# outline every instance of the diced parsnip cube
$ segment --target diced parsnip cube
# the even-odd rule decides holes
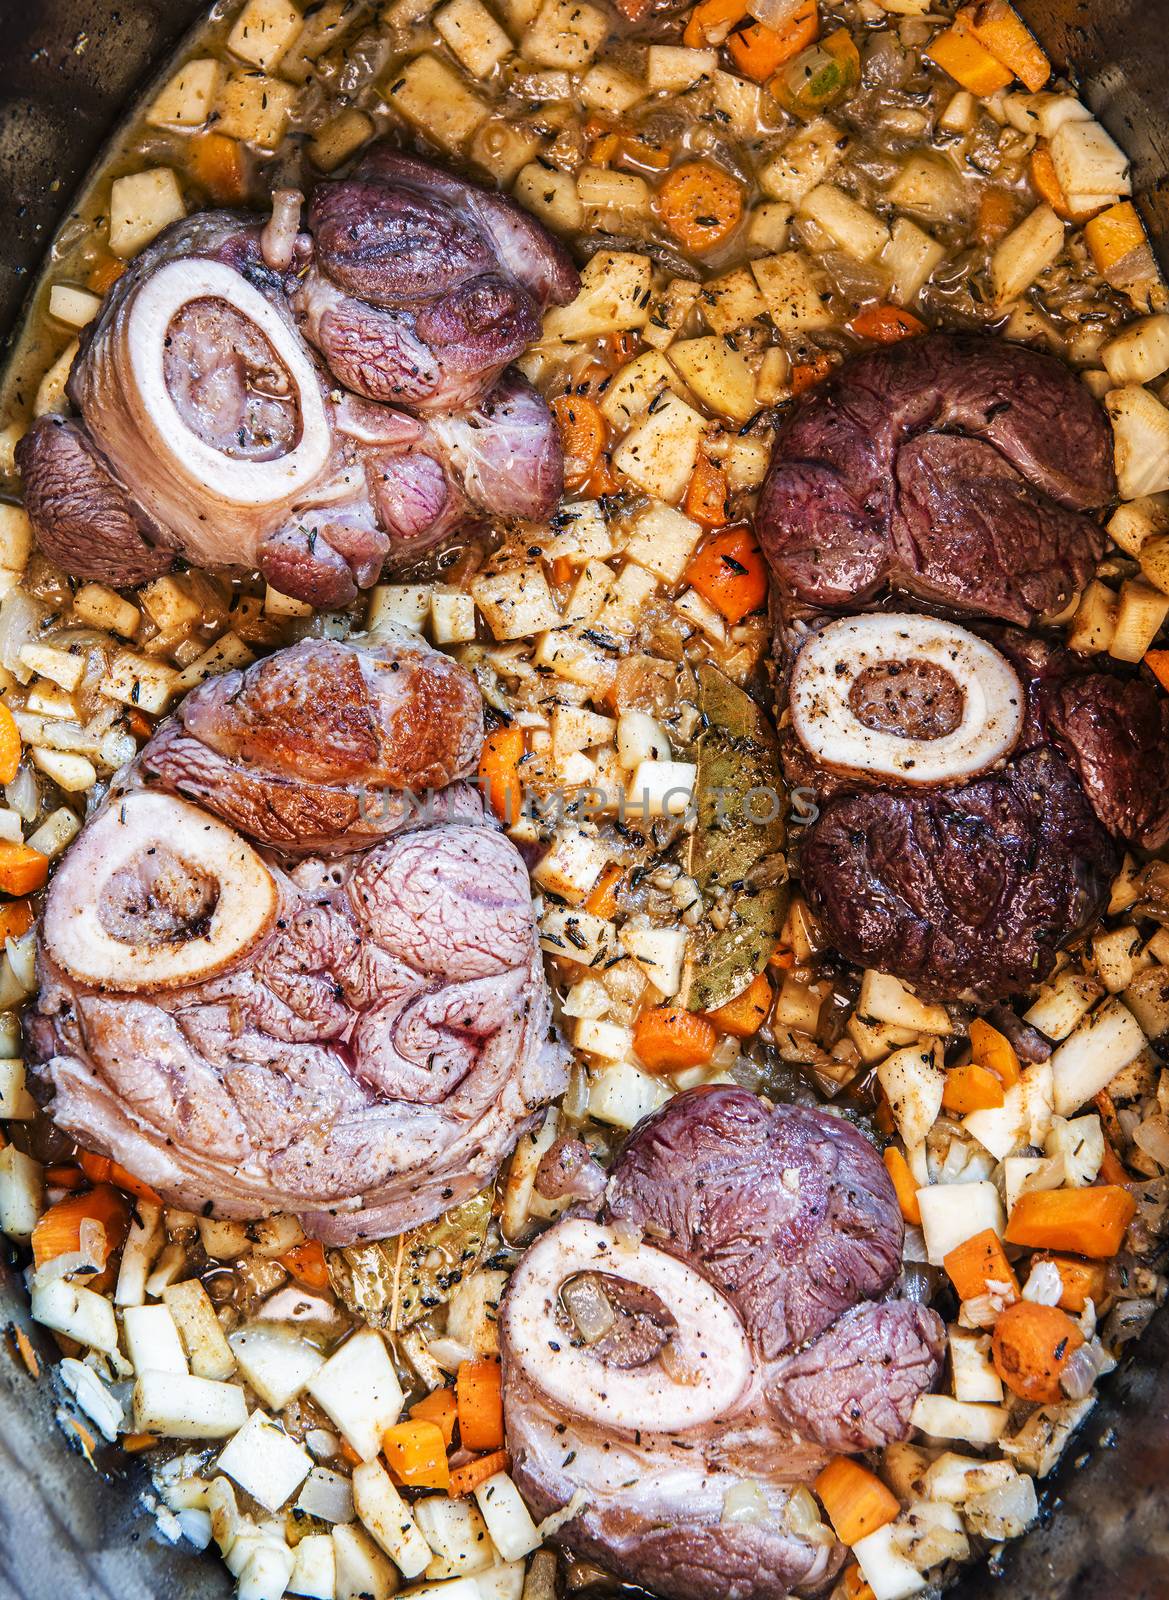
[[[960,1504],[973,1495],[1008,1484],[1019,1476],[1017,1469],[1009,1462],[1001,1460],[987,1460],[945,1452],[930,1464],[925,1472],[924,1487],[929,1500]]]
[[[890,241],[882,255],[882,263],[890,275],[892,300],[897,304],[908,305],[914,300],[946,253],[944,247],[923,230],[906,218],[897,218],[893,223]]]
[[[732,73],[716,70],[711,79],[715,106],[724,121],[724,127],[745,139],[756,140],[761,125],[774,132],[782,119],[782,114],[773,98],[765,91],[763,86]]]
[[[790,205],[777,201],[765,201],[755,206],[748,216],[747,243],[770,253],[780,253],[787,247],[792,211]],[[711,322],[717,331],[728,331]],[[755,311],[752,315],[761,314]],[[746,269],[738,269],[741,273]]]
[[[475,603],[472,595],[453,587],[436,586],[431,590],[430,611],[430,633],[435,643],[440,645],[472,641],[475,637]]]
[[[1146,388],[1131,383],[1113,390],[1105,398],[1105,406],[1112,421],[1115,465],[1120,496],[1125,501],[1169,490],[1169,410]]]
[[[915,1146],[923,1140],[940,1113],[946,1074],[939,1061],[937,1047],[926,1048],[910,1046],[896,1051],[886,1057],[877,1068],[878,1079],[887,1098],[899,1132],[907,1146]]]
[[[676,761],[647,759],[638,763],[629,780],[627,795],[627,805],[630,812],[645,817],[652,817],[684,814],[692,802],[697,770],[694,764]]]
[[[313,615],[313,607],[307,603],[298,600],[275,589],[271,584],[266,584],[263,609],[265,615],[279,619],[305,618]]]
[[[607,63],[592,66],[585,75],[580,87],[580,97],[584,105],[603,114],[620,115],[645,98],[646,90],[642,83],[629,73]]]
[[[199,1279],[188,1279],[169,1285],[163,1290],[162,1299],[177,1324],[193,1375],[198,1378],[224,1380],[235,1371],[236,1361],[205,1288]]]
[[[390,627],[402,627],[421,634],[430,614],[433,589],[430,585],[376,585],[370,594],[366,626],[371,633]]]
[[[829,292],[809,259],[797,250],[752,261],[751,268],[775,326],[781,333],[790,334],[824,328],[833,325],[834,317],[828,305]]]
[[[117,1349],[118,1331],[111,1300],[63,1277],[40,1285],[34,1283],[30,1298],[30,1307],[33,1318],[45,1326],[89,1348],[108,1354]]]
[[[1094,1182],[1103,1163],[1106,1149],[1102,1125],[1099,1116],[1090,1114],[1069,1120],[1056,1116],[1045,1144],[1046,1155],[1062,1167],[1067,1183],[1073,1187],[1083,1187]]]
[[[237,1433],[247,1423],[247,1408],[243,1389],[235,1384],[169,1372],[146,1371],[138,1374],[133,1394],[134,1423],[137,1431],[161,1434],[165,1437],[210,1439],[227,1438]]]
[[[702,49],[650,44],[647,53],[647,86],[651,92],[682,92],[691,87],[703,77],[712,75],[718,67],[718,52],[714,49]]]
[[[26,1243],[35,1227],[43,1207],[43,1165],[12,1144],[7,1144],[0,1152],[0,1230],[18,1243]]]
[[[613,465],[648,495],[673,504],[682,498],[694,469],[701,441],[709,425],[706,419],[671,391],[665,391],[659,402],[640,425],[629,433],[613,455]]]
[[[540,1546],[541,1537],[514,1482],[506,1472],[500,1472],[489,1478],[475,1489],[474,1494],[495,1547],[505,1562],[517,1562]]]
[[[585,624],[595,619],[611,594],[616,580],[612,568],[601,561],[590,560],[581,569],[564,613],[564,621],[575,624]]]
[[[628,362],[614,375],[599,402],[602,413],[614,428],[624,430],[652,403],[661,392],[677,379],[669,361],[657,350],[649,349]]]
[[[571,1040],[574,1048],[603,1062],[620,1062],[628,1059],[632,1052],[632,1031],[622,1025],[593,1018],[579,1018],[571,1030]]]
[[[201,1244],[207,1256],[214,1260],[230,1260],[239,1258],[249,1250],[251,1241],[246,1224],[234,1220],[199,1217],[197,1223]]]
[[[758,180],[763,193],[771,199],[795,205],[811,190],[826,179],[840,163],[848,149],[849,137],[842,129],[827,119],[821,118],[811,122],[797,131],[759,173]]]
[[[569,824],[558,827],[548,851],[533,870],[532,877],[539,887],[573,904],[581,902],[594,886],[609,860],[608,850],[600,840]]]
[[[953,1024],[943,1004],[922,1001],[893,976],[868,968],[864,973],[857,1009],[861,1016],[898,1027],[911,1028],[927,1034],[947,1035],[953,1032]]]
[[[293,1552],[293,1568],[287,1587],[288,1594],[303,1596],[308,1600],[336,1600],[336,1566],[332,1534],[308,1534],[298,1542]]]
[[[990,1228],[1001,1236],[1005,1228],[1006,1220],[996,1186],[988,1181],[970,1183],[935,1184],[917,1191],[928,1258],[932,1265],[941,1266],[946,1254],[976,1234]]]
[[[312,1465],[312,1459],[307,1451],[261,1410],[255,1410],[219,1456],[215,1469],[228,1476],[269,1511],[275,1511],[285,1505],[307,1476]]]
[[[675,610],[714,643],[725,644],[727,637],[726,624],[720,613],[693,589],[686,589],[675,602]]]
[[[32,763],[66,793],[85,793],[92,789],[97,781],[96,767],[85,756],[44,748],[32,748],[31,755]]]
[[[581,290],[568,306],[553,308],[544,316],[543,339],[580,340],[607,333],[642,328],[648,321],[652,282],[652,264],[649,257],[631,252],[598,251],[581,271]],[[515,197],[526,204],[523,181],[526,169],[516,184]],[[537,165],[535,187],[551,175]]]
[[[1169,370],[1169,314],[1161,313],[1134,321],[1101,348],[1100,356],[1114,385],[1147,383]]]
[[[24,1063],[17,1059],[2,1059],[0,1063],[0,1118],[12,1120],[32,1120],[37,1114],[37,1104],[28,1090]]]
[[[886,189],[887,196],[900,210],[910,211],[930,222],[944,223],[962,209],[964,199],[961,176],[948,158],[941,153],[915,153],[905,158],[896,176]]]
[[[302,18],[299,9],[287,0],[249,0],[227,38],[227,48],[241,60],[266,71],[274,68],[301,30]]]
[[[302,1392],[323,1364],[324,1358],[316,1348],[287,1329],[277,1327],[251,1326],[230,1335],[229,1342],[242,1375],[265,1403],[274,1411],[280,1411]]]
[[[542,570],[537,565],[476,578],[471,585],[471,593],[494,638],[501,641],[527,637],[556,626],[561,620],[558,608]]]
[[[1098,580],[1092,579],[1085,588],[1069,631],[1068,642],[1071,649],[1079,653],[1098,653],[1109,648],[1115,631],[1118,612],[1118,602],[1115,593]]]
[[[1139,662],[1153,643],[1169,612],[1169,593],[1140,580],[1126,580],[1120,591],[1115,630],[1108,651],[1116,659],[1132,663]]]
[[[564,681],[584,687],[602,695],[615,677],[616,665],[611,656],[582,639],[574,628],[563,628],[548,631],[540,636],[533,659],[537,666],[549,670]]]
[[[25,569],[31,548],[32,540],[30,519],[22,507],[0,503],[0,567],[18,573]]]
[[[1080,197],[1108,196],[1110,201],[1131,193],[1128,158],[1102,126],[1095,119],[1077,120],[1064,121],[1051,136],[1049,146],[1051,158],[1063,193],[1073,203]]]
[[[134,605],[106,586],[99,583],[88,583],[78,590],[73,599],[73,610],[79,620],[97,628],[109,630],[127,638],[134,635],[140,620],[140,613]]]
[[[475,163],[504,185],[513,183],[522,169],[534,159],[542,144],[542,137],[534,128],[498,119],[483,123],[473,136],[470,154]]]
[[[618,1128],[629,1129],[671,1098],[671,1090],[666,1082],[643,1071],[630,1062],[612,1064],[598,1072],[590,1072],[588,1108],[590,1115],[596,1120]]]
[[[469,1576],[489,1568],[494,1563],[495,1553],[486,1526],[475,1502],[468,1497],[453,1499],[443,1496],[428,1496],[414,1502],[412,1509],[417,1523],[436,1557],[427,1573],[428,1577],[448,1577]]]
[[[516,176],[513,192],[518,203],[555,231],[572,231],[583,226],[584,210],[575,181],[570,174],[544,166],[533,160],[523,167]]]
[[[635,770],[645,762],[661,763],[670,761],[672,752],[668,734],[658,721],[647,713],[634,709],[622,711],[617,726],[617,754],[620,765],[627,770]]]
[[[1109,999],[1095,1009],[1053,1053],[1050,1061],[1053,1083],[1053,1106],[1058,1115],[1068,1117],[1108,1085],[1117,1074],[1139,1056],[1146,1047],[1145,1034],[1130,1010],[1118,999]]]
[[[210,679],[251,663],[254,658],[253,652],[233,631],[224,635],[180,672],[175,679],[175,689],[182,693]]]
[[[662,995],[668,998],[678,993],[681,988],[689,936],[685,928],[666,928],[642,927],[627,923],[620,929],[619,938],[621,944]]]
[[[285,1593],[294,1567],[294,1553],[287,1544],[261,1534],[237,1575],[237,1600],[280,1600]],[[239,1552],[235,1548],[227,1563],[229,1571],[236,1562]]]
[[[378,1544],[408,1578],[418,1576],[425,1571],[432,1558],[431,1550],[416,1524],[409,1507],[396,1490],[384,1468],[376,1460],[366,1459],[353,1471],[353,1488],[355,1507],[362,1522]]]
[[[1020,1081],[1006,1091],[1003,1106],[971,1113],[963,1121],[964,1129],[998,1160],[1004,1160],[1017,1149],[1029,1145],[1042,1145],[1051,1124],[1053,1093],[1052,1067],[1049,1061],[1025,1068]]]
[[[216,108],[216,132],[266,150],[275,150],[283,137],[298,93],[293,86],[259,71],[232,73],[221,89]]]
[[[334,45],[339,44],[351,25],[358,19],[359,7],[351,0],[314,0],[307,8],[304,25],[280,61],[281,75],[298,84],[306,83],[313,74],[315,65]]]
[[[70,409],[66,389],[71,370],[79,349],[78,341],[74,340],[65,349],[44,375],[38,387],[34,403],[34,416],[38,418],[50,414],[61,414]]]
[[[960,1401],[979,1403],[1000,1403],[1003,1397],[1003,1385],[987,1352],[983,1349],[978,1335],[951,1328],[949,1336],[951,1366],[955,1398]]]
[[[1024,293],[1042,272],[1054,263],[1063,250],[1065,233],[1064,224],[1049,205],[1043,203],[1038,206],[999,243],[991,259],[990,270],[997,306],[1003,307]]]
[[[676,583],[681,577],[702,534],[701,526],[670,506],[652,502],[636,519],[624,552],[627,559],[635,562],[668,583]]]
[[[500,1271],[476,1270],[457,1285],[448,1303],[447,1320],[447,1335],[456,1345],[470,1350],[479,1358],[499,1355],[498,1311],[508,1276]]]
[[[149,1371],[187,1374],[189,1370],[186,1356],[175,1321],[166,1305],[128,1305],[122,1313],[127,1352],[136,1372]]]
[[[400,1416],[404,1397],[384,1342],[376,1330],[367,1327],[355,1334],[330,1356],[308,1385],[308,1393],[326,1413],[364,1462],[372,1460],[381,1449],[381,1436]]]
[[[67,284],[54,284],[50,291],[48,306],[49,315],[68,326],[79,329],[89,325],[102,307],[100,298],[86,290]]]
[[[335,1560],[336,1600],[388,1600],[398,1589],[397,1572],[363,1528],[357,1522],[345,1526],[334,1527],[332,1534]]]
[[[320,171],[331,172],[343,163],[373,137],[375,130],[372,120],[363,112],[356,108],[349,108],[338,113],[317,129],[308,147],[311,161]]]
[[[80,831],[81,823],[74,813],[66,807],[60,807],[52,813],[26,841],[28,845],[52,859],[58,857]]]
[[[152,714],[158,714],[165,710],[177,689],[179,675],[170,666],[124,650],[113,657],[108,675],[100,682],[99,691],[108,698]]]
[[[514,49],[511,39],[481,0],[449,0],[433,15],[433,26],[456,57],[474,79],[487,78]]]
[[[70,692],[76,689],[85,671],[85,656],[80,653],[73,653],[48,645],[24,645],[20,651],[21,662],[32,672],[37,673]]]
[[[745,359],[726,336],[711,335],[674,344],[671,348],[670,358],[698,400],[710,410],[739,424],[748,421],[756,410],[754,377]]]
[[[1067,1037],[1102,995],[1102,985],[1091,976],[1069,968],[1057,975],[1050,984],[1044,986],[1037,998],[1024,1015],[1024,1020],[1056,1042]]]
[[[659,297],[651,299],[641,337],[645,343],[658,350],[667,350],[689,318],[700,293],[699,285],[688,280],[674,278]]]
[[[447,151],[459,152],[488,116],[488,105],[471,90],[463,77],[433,54],[425,53],[415,58],[401,69],[395,68],[385,81],[382,91],[387,105]]]
[[[871,212],[838,187],[830,184],[820,184],[803,197],[798,208],[801,215],[807,217],[831,237],[844,252],[859,261],[868,261],[877,256],[889,241],[889,229]]]
[[[186,208],[175,172],[171,168],[160,167],[114,179],[110,194],[109,247],[114,254],[124,258],[133,256],[168,226],[185,215]]]
[[[926,1579],[909,1560],[899,1552],[895,1545],[896,1522],[891,1522],[856,1541],[851,1549],[874,1600],[905,1600],[926,1587]]]
[[[212,58],[200,58],[186,63],[175,72],[154,101],[146,116],[147,123],[155,127],[193,128],[202,126],[211,115],[223,83],[224,70],[220,62]]]
[[[1101,982],[1109,993],[1118,993],[1128,987],[1136,971],[1147,964],[1150,957],[1141,952],[1141,938],[1135,924],[1129,923],[1120,927],[1101,932],[1092,938],[1092,954],[1095,967]]]
[[[701,288],[698,301],[703,317],[715,334],[731,334],[766,313],[767,306],[748,267],[739,267],[722,277],[710,281]],[[765,210],[785,213],[787,208],[775,204],[768,207],[758,207],[752,217]],[[772,249],[781,249],[786,237],[786,220],[783,236],[765,247]]]
[[[163,1246],[166,1236],[162,1221],[163,1208],[155,1203],[139,1200],[136,1204],[127,1238],[122,1251],[114,1293],[114,1303],[120,1307],[140,1307],[146,1300],[147,1276]],[[184,1352],[183,1371],[188,1369]],[[160,1293],[161,1285],[151,1293]]]
[[[318,1519],[332,1523],[344,1523],[350,1521],[354,1515],[351,1482],[347,1476],[317,1465],[312,1470],[300,1488],[295,1507]]]
[[[522,49],[524,57],[537,65],[575,70],[585,67],[597,53],[608,31],[609,23],[604,13],[584,0],[545,0],[529,29],[523,34]]]
[[[647,183],[637,175],[594,166],[584,166],[577,176],[577,192],[582,205],[591,210],[610,210],[644,213],[649,206],[650,192]]]
[[[547,952],[586,965],[606,965],[617,953],[616,927],[614,923],[578,908],[551,906],[544,911],[540,925],[540,947]]]
[[[611,741],[617,729],[616,720],[579,707],[557,707],[553,712],[551,722],[553,753],[557,760],[572,752],[587,750]]]
[[[911,1417],[913,1425],[931,1437],[959,1439],[978,1444],[991,1444],[1000,1439],[1005,1431],[1009,1415],[1007,1409],[996,1405],[961,1402],[943,1395],[925,1394],[915,1401]],[[959,1190],[966,1186],[956,1185],[947,1187]]]
[[[978,107],[975,98],[969,91],[959,90],[949,100],[938,118],[938,126],[948,132],[957,133],[966,133],[970,131],[976,119]]]

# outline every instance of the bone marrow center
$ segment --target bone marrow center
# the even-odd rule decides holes
[[[164,370],[167,388],[185,424],[201,441],[235,460],[274,460],[295,448],[301,436],[302,424],[297,389],[288,368],[260,327],[221,297],[202,296],[181,304],[166,328]]]

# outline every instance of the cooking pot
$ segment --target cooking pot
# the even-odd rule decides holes
[[[205,8],[204,0],[0,0],[0,336],[12,331],[45,250],[89,166],[121,116]],[[99,1457],[97,1472],[55,1425],[59,1398],[49,1377],[31,1381],[9,1337],[0,1346],[0,1600],[225,1600],[232,1582],[220,1562],[165,1543],[142,1499],[151,1490],[145,1470],[112,1450]],[[1113,1379],[1059,1471],[1044,1486],[1041,1523],[991,1567],[972,1568],[953,1592],[956,1600],[1155,1600],[1169,1598],[1169,1306]],[[1139,200],[1164,265],[1169,258],[1169,0],[1016,0],[1057,65],[1074,67],[1089,104],[1133,159]],[[30,1322],[13,1255],[0,1263],[0,1327],[21,1326],[47,1357],[50,1347]]]

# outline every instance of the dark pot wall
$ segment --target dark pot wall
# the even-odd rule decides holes
[[[0,337],[10,330],[41,256],[82,176],[125,105],[203,9],[202,0],[0,0]],[[6,1342],[0,1346],[0,1600],[222,1600],[232,1589],[219,1564],[161,1545],[136,1500],[146,1481],[132,1465],[105,1479],[68,1448],[56,1427],[50,1384],[33,1385]],[[1169,1600],[1169,1318],[1163,1313],[1133,1360],[1112,1383],[1071,1457],[1091,1455],[1084,1469],[1057,1476],[1042,1525],[1009,1550],[1000,1573],[974,1571],[953,1594],[962,1600]],[[1166,262],[1169,258],[1169,0],[1019,0],[1057,62],[1077,64],[1087,99],[1134,158],[1141,202]],[[19,1283],[0,1262],[0,1326],[29,1323]]]

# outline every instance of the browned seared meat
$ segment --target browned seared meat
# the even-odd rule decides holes
[[[756,526],[786,606],[849,608],[869,602],[887,586],[955,610],[1029,624],[1062,608],[1084,583],[1104,548],[1104,535],[1088,514],[1115,494],[1109,426],[1103,410],[1062,361],[1024,346],[989,338],[936,334],[867,353],[849,362],[807,399],[779,434],[759,504]]]
[[[472,679],[454,661],[417,641],[399,639],[363,647],[310,639],[238,671],[213,678],[190,694],[144,749],[137,764],[141,777],[216,814],[253,841],[286,855],[351,853],[415,820],[426,820],[439,803],[449,812],[453,800],[434,793],[474,773],[482,740],[482,701]],[[454,791],[473,818],[478,801],[461,790]]]
[[[1108,902],[1110,882],[1120,864],[1120,850],[1095,815],[1079,782],[1062,758],[1051,749],[1039,749],[1012,761],[1002,770],[956,788],[908,792],[884,788],[834,795],[804,836],[800,853],[800,872],[809,901],[833,946],[856,964],[897,974],[929,997],[952,998],[968,993],[984,1000],[1002,999],[1048,976],[1060,948],[1092,924]]]
[[[1048,729],[1076,772],[1100,820],[1114,834],[1147,850],[1161,850],[1169,840],[1169,699],[1145,679],[1101,673],[1085,673],[1070,677],[1044,699]]]
[[[934,1312],[907,1302],[868,1303],[888,1290],[899,1273],[903,1225],[888,1177],[874,1149],[855,1129],[827,1112],[768,1103],[739,1089],[711,1088],[681,1093],[634,1131],[612,1170],[604,1203],[596,1212],[580,1206],[531,1245],[509,1283],[501,1317],[506,1428],[516,1478],[535,1511],[545,1515],[577,1499],[580,1509],[556,1534],[569,1550],[672,1600],[781,1600],[790,1593],[817,1594],[829,1585],[844,1554],[829,1533],[815,1543],[785,1519],[792,1489],[811,1480],[830,1454],[883,1444],[906,1435],[914,1399],[936,1381],[944,1347],[944,1326]]]
[[[539,336],[543,309],[569,302],[579,289],[579,278],[564,247],[510,199],[459,179],[423,161],[381,146],[368,154],[348,178],[318,187],[308,218],[317,259],[295,300],[309,337],[320,347],[333,374],[349,389],[374,399],[425,412],[461,410],[478,401],[505,367]]]
[[[389,1235],[437,1215],[484,1186],[536,1108],[565,1086],[564,1051],[550,1039],[551,1006],[540,959],[524,862],[463,785],[454,785],[437,821],[407,828],[339,861],[307,856],[291,868],[215,816],[170,793],[136,786],[118,794],[88,823],[51,881],[41,932],[39,1009],[29,1028],[30,1051],[56,1123],[88,1148],[109,1153],[174,1202],[206,1214],[250,1218],[278,1211],[300,1214],[311,1234],[333,1244]],[[346,646],[301,647],[237,680],[237,695],[203,694],[156,763],[169,780],[187,780],[182,756],[200,751],[217,787],[220,814],[270,828],[274,817],[301,849],[311,836],[328,849],[345,846],[326,829],[351,825],[335,794],[346,771],[388,781],[464,771],[477,743],[452,663],[419,663],[419,645],[402,648],[404,689],[394,687],[389,644],[345,664]],[[434,714],[451,722],[428,737],[409,723]],[[261,797],[243,778],[250,763]],[[304,780],[297,796],[298,748]]]

